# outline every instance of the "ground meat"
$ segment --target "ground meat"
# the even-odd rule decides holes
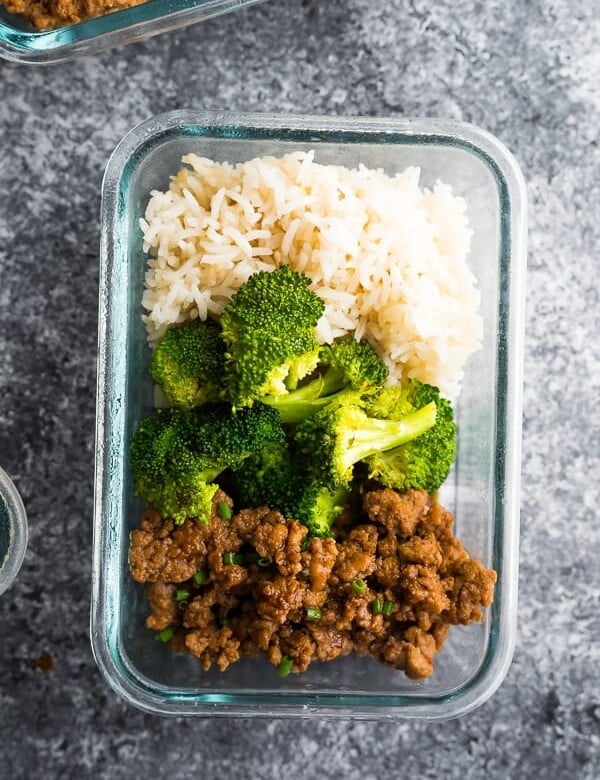
[[[234,516],[231,521],[231,526],[237,534],[244,542],[249,543],[252,539],[257,530],[269,515],[274,514],[267,506],[254,509],[243,509]]]
[[[411,535],[415,533],[417,525],[429,508],[431,503],[430,496],[424,491],[412,490],[402,493],[389,489],[368,492],[365,496],[363,503],[364,508],[370,520],[384,526],[389,534]]]
[[[281,575],[288,576],[297,574],[302,570],[301,557],[301,547],[303,540],[307,533],[307,528],[294,520],[288,521],[279,512],[270,512],[264,516],[252,536],[252,543],[256,551],[260,556],[274,561]]]
[[[301,672],[306,670],[315,656],[316,644],[305,629],[295,628],[289,625],[284,625],[276,636],[276,641],[272,643],[267,655],[268,660],[277,666],[286,657],[293,659],[292,671]]]
[[[218,602],[217,600],[218,594],[216,589],[212,588],[191,600],[185,611],[183,623],[186,628],[191,628],[202,627],[216,624],[216,611],[213,609]]]
[[[420,679],[430,676],[433,672],[433,659],[438,649],[434,636],[413,625],[405,631],[402,636],[391,635],[386,638],[385,642],[378,644],[375,653],[381,660],[397,669],[404,670],[409,678]]]
[[[256,610],[258,615],[280,624],[284,624],[289,619],[301,619],[301,613],[306,587],[293,578],[276,575],[273,579],[264,580],[258,584],[256,598]]]
[[[239,640],[234,636],[234,632],[228,626],[220,627],[211,626],[209,629],[193,630],[186,635],[185,642],[186,649],[193,655],[198,657],[203,668],[207,670],[215,663],[220,671],[225,671],[229,666],[240,658],[239,647]]]
[[[483,613],[481,607],[489,606],[492,602],[496,576],[495,572],[485,569],[479,561],[468,559],[460,562],[453,567],[449,596],[451,604],[448,610],[448,619],[450,623],[465,624],[483,619]]]
[[[320,625],[317,623],[307,623],[307,629],[315,644],[315,652],[316,658],[320,661],[327,661],[332,660],[340,656],[349,654],[352,649],[352,641],[346,632],[338,631],[333,628]]]
[[[313,592],[317,593],[326,589],[328,580],[332,570],[335,564],[338,552],[338,546],[332,538],[327,539],[313,538],[311,541],[307,556],[308,562],[308,573],[310,580],[310,587]]]
[[[380,559],[379,562],[376,573],[376,577],[381,584],[390,588],[395,588],[397,586],[402,572],[401,563],[396,556],[387,556]]]
[[[385,623],[383,615],[374,613],[371,605],[374,599],[375,594],[368,590],[364,595],[351,594],[347,597],[344,603],[343,610],[336,622],[336,626],[341,629],[344,628],[351,631],[355,628],[364,629],[374,636],[382,634],[385,629]]]
[[[179,616],[176,602],[174,597],[176,589],[175,585],[164,583],[150,583],[147,588],[147,597],[151,612],[146,621],[147,628],[159,631],[168,627],[178,622]]]
[[[443,584],[435,570],[427,565],[410,565],[403,566],[399,580],[399,587],[403,592],[407,603],[427,610],[436,614],[440,614],[451,606]]]
[[[146,624],[155,631],[173,626],[172,649],[196,656],[203,667],[224,670],[241,657],[263,655],[273,664],[290,663],[292,672],[303,672],[313,660],[328,661],[353,651],[361,655],[370,655],[418,680],[432,674],[434,657],[443,645],[449,626],[483,619],[483,608],[492,603],[496,574],[471,558],[452,532],[453,516],[423,491],[376,490],[364,494],[365,517],[352,527],[346,519],[338,540],[313,538],[306,546],[306,527],[264,507],[242,510],[226,521],[216,512],[219,502],[233,503],[221,490],[216,494],[209,524],[187,521],[179,527],[152,510],[145,511],[139,529],[131,534],[130,563],[134,580],[149,583],[147,593],[151,611]]]
[[[21,14],[39,30],[46,30],[77,23],[87,19],[103,15],[121,9],[137,5],[146,0],[1,0],[9,12]]]
[[[244,655],[255,655],[258,651],[266,653],[270,646],[273,638],[278,632],[280,625],[274,621],[264,618],[258,618],[251,614],[247,614],[240,623],[240,628],[246,629],[240,632],[243,638],[242,643],[243,651]]]
[[[377,530],[374,525],[361,526],[351,531],[346,541],[338,546],[338,553],[334,569],[334,577],[341,582],[347,582],[369,576],[375,571],[376,565],[375,553],[377,548]]]
[[[249,573],[246,567],[242,565],[232,564],[228,565],[221,565],[220,572],[214,576],[215,586],[222,592],[233,591],[246,583],[249,578]]]
[[[435,569],[439,569],[443,559],[441,548],[434,535],[430,533],[423,538],[416,536],[397,546],[397,551],[400,562],[421,564]]]
[[[189,520],[179,527],[171,520],[163,520],[156,510],[145,510],[139,530],[132,531],[129,560],[133,578],[139,582],[165,582],[178,583],[189,579],[198,569],[206,556],[206,547],[193,521]]]

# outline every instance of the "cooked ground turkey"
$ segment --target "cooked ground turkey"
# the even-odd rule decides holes
[[[349,653],[368,654],[418,680],[433,673],[433,659],[444,643],[449,625],[482,620],[484,608],[492,603],[496,573],[470,558],[452,532],[453,516],[424,491],[373,490],[363,496],[364,520],[335,539],[308,538],[305,526],[265,507],[241,510],[229,520],[222,519],[216,509],[222,501],[232,507],[232,500],[220,490],[214,498],[211,520],[205,526],[189,520],[179,527],[150,508],[144,512],[140,528],[131,534],[130,564],[134,580],[147,584],[150,611],[146,626],[155,630],[173,627],[172,649],[196,655],[205,670],[214,664],[222,671],[243,656],[265,655],[275,666],[290,658],[293,672],[303,672],[313,660],[327,661]]]
[[[145,0],[0,0],[9,12],[23,15],[30,23],[40,30],[47,30],[73,24],[145,2]]]

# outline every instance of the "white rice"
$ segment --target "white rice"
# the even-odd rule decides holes
[[[318,337],[323,344],[350,331],[369,340],[387,362],[394,382],[410,377],[436,385],[449,397],[457,396],[466,358],[481,345],[480,295],[466,260],[472,235],[467,223],[465,202],[439,181],[431,191],[419,188],[419,168],[409,168],[393,177],[361,166],[356,170],[314,163],[314,153],[295,152],[280,158],[266,157],[232,165],[189,155],[183,157],[184,166],[172,180],[168,192],[153,191],[141,226],[149,259],[142,304],[147,313],[143,317],[151,345],[173,324],[194,318],[217,317],[239,286],[255,271],[271,270],[286,263],[313,279],[312,289],[325,301],[326,310],[318,325]]]

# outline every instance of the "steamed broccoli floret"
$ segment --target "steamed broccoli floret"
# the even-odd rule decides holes
[[[369,413],[391,420],[403,419],[405,415],[434,402],[437,408],[436,424],[417,438],[396,448],[374,454],[366,459],[369,477],[388,487],[404,490],[416,488],[432,493],[439,488],[446,478],[456,455],[457,429],[450,401],[441,397],[437,388],[411,379],[406,389],[392,387],[385,389],[379,397],[372,402],[368,408]]]
[[[367,341],[357,341],[351,334],[321,349],[320,362],[325,370],[317,377],[303,386],[284,395],[267,396],[262,399],[263,402],[278,409],[284,423],[298,423],[336,398],[339,393],[352,389],[363,395],[378,393],[388,377],[388,369],[373,347]]]
[[[397,420],[432,401],[437,403],[440,399],[439,390],[435,387],[410,378],[405,386],[391,386],[386,388],[376,397],[369,399],[365,410],[372,416],[388,419]]]
[[[331,490],[317,481],[312,481],[302,491],[293,515],[309,528],[309,535],[322,537],[331,535],[331,530],[334,522],[342,512],[350,494],[350,489],[344,486]]]
[[[297,383],[298,377],[307,373],[312,373],[318,361],[319,349],[313,334],[308,332],[301,332],[279,339],[257,332],[248,337],[239,337],[234,347],[238,352],[228,365],[227,372],[230,398],[237,407],[251,404],[255,400],[262,400],[264,396],[280,395],[288,392],[287,385],[292,382]]]
[[[187,518],[195,517],[203,522],[207,522],[211,509],[211,502],[218,486],[213,482],[223,470],[240,464],[243,460],[273,443],[284,442],[284,435],[278,415],[274,410],[260,404],[233,414],[227,405],[221,404],[187,411],[171,409],[157,411],[141,423],[133,437],[131,447],[131,461],[136,495],[146,500],[167,517],[180,524]]]
[[[324,378],[329,393],[333,391],[348,387],[363,393],[375,392],[382,388],[388,377],[388,368],[374,348],[366,341],[358,341],[350,334],[323,348],[321,361],[330,367]]]
[[[182,325],[170,328],[157,347],[152,356],[150,371],[153,378],[162,388],[171,403],[178,407],[188,409],[217,399],[224,372],[225,354],[225,346],[222,340],[219,327],[210,321],[193,320]]]
[[[295,431],[295,438],[300,450],[309,463],[315,476],[331,489],[350,485],[354,464],[382,451],[395,448],[419,436],[436,424],[436,404],[432,402],[398,420],[388,420],[369,417],[361,407],[355,395],[346,395],[331,403],[299,424]]]
[[[248,458],[233,473],[233,483],[240,503],[244,506],[260,506],[265,505],[280,512],[286,517],[295,518],[307,526],[311,535],[318,536],[326,536],[330,534],[333,521],[341,513],[349,495],[349,491],[345,488],[333,490],[324,487],[322,483],[310,477],[304,464],[298,460],[286,446],[274,445]]]
[[[288,265],[272,271],[262,271],[251,275],[248,279],[238,290],[224,311],[221,320],[224,329],[228,326],[235,337],[237,327],[241,326],[244,331],[251,328],[276,336],[283,334],[293,334],[299,329],[313,328],[325,309],[321,299],[309,290],[311,279],[304,274],[293,271]]]
[[[298,471],[285,442],[278,442],[251,456],[233,470],[233,486],[240,505],[248,507],[267,506],[289,517],[293,516],[297,503],[300,486],[300,479]]]
[[[227,347],[226,373],[231,399],[235,406],[245,406],[267,395],[285,394],[315,369],[319,358],[319,348],[315,335],[315,327],[324,310],[324,305],[320,298],[309,290],[310,278],[285,266],[271,272],[259,272],[252,275],[239,289],[221,314],[222,334]]]

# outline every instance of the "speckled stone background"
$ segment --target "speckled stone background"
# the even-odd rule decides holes
[[[74,63],[44,69],[0,64],[0,461],[13,476],[27,505],[31,527],[30,546],[18,582],[0,601],[0,779],[163,778],[218,780],[254,778],[335,778],[373,780],[385,777],[594,780],[600,776],[600,560],[598,504],[600,468],[600,311],[598,269],[600,265],[600,20],[597,0],[272,0],[262,6]],[[386,724],[317,721],[167,720],[140,713],[119,701],[99,676],[91,654],[88,635],[93,469],[100,187],[104,166],[114,145],[133,125],[158,112],[187,106],[318,113],[443,116],[475,122],[497,134],[516,154],[527,178],[530,203],[530,245],[526,345],[519,636],[513,665],[500,691],[478,711],[453,722]],[[54,670],[44,674],[31,663],[46,650],[54,659]]]

